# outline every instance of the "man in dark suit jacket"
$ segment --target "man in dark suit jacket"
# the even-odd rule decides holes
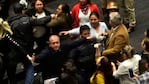
[[[45,80],[57,77],[60,77],[61,71],[61,69],[63,65],[67,60],[67,56],[69,52],[70,51],[74,48],[76,48],[76,47],[81,45],[82,44],[87,40],[91,38],[89,37],[85,38],[81,38],[71,42],[60,43],[60,37],[57,35],[51,35],[49,38],[49,46],[47,47],[43,50],[37,55],[36,54],[36,58],[33,54],[32,57],[32,58],[28,56],[29,60],[31,60],[33,63],[34,61],[39,63],[41,64],[41,68],[40,68],[42,73],[42,77],[45,83]]]
[[[79,72],[79,73],[81,76],[83,80],[83,84],[90,84],[90,81],[89,80],[92,74],[96,69],[95,55],[95,51],[94,44],[97,43],[96,38],[95,40],[89,41],[84,42],[83,44],[72,50],[69,54],[69,59],[72,59],[74,62]],[[82,38],[90,36],[90,28],[86,25],[82,25],[80,28],[80,38]]]

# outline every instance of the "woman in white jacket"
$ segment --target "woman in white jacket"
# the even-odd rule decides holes
[[[109,30],[106,24],[104,23],[106,22],[101,22],[100,19],[100,17],[98,13],[96,12],[91,12],[90,16],[89,17],[89,22],[85,23],[84,25],[85,25],[89,26],[90,30],[90,35],[95,38],[96,38],[98,42],[101,42],[101,51],[104,50],[104,44],[106,37],[107,36],[102,34],[106,34]],[[73,30],[65,31],[61,31],[60,34],[61,36],[62,34],[65,35],[69,34],[73,36],[78,35],[80,34],[80,30],[79,32],[80,27],[76,28],[71,29]]]
[[[129,75],[129,71],[127,71],[131,68],[135,74],[136,73],[138,72],[138,67],[139,61],[141,58],[139,55],[135,54],[133,47],[130,45],[126,45],[122,50],[121,52],[123,60],[125,60],[123,62],[119,63],[118,69],[116,71],[116,68],[114,64],[113,65],[113,75],[115,78],[119,78],[120,82],[120,84],[136,84],[136,81],[132,79]]]

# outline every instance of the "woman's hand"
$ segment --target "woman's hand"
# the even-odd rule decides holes
[[[113,72],[116,71],[116,67],[114,63],[112,61],[111,63]]]
[[[56,19],[58,17],[56,16],[58,15],[54,14],[49,15],[51,16],[51,19]]]

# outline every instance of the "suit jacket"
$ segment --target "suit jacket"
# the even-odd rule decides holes
[[[116,30],[114,32],[112,36],[113,37],[110,37],[112,33],[112,28],[108,33],[108,40],[107,38],[105,49],[102,53],[103,56],[107,56],[110,60],[111,58],[111,61],[116,61],[117,60],[121,61],[121,57],[120,52],[121,50],[124,46],[129,44],[129,35],[126,27],[122,24],[118,25]]]
[[[50,21],[47,25],[47,26],[52,28],[52,33],[57,34],[61,31],[66,31],[71,29],[71,26],[73,22],[73,18],[72,20],[71,15],[63,14],[57,17],[57,18]]]
[[[60,49],[56,52],[50,47],[47,47],[43,50],[37,55],[36,56],[35,62],[36,61],[38,63],[40,63],[40,68],[42,73],[43,79],[43,80],[48,79],[54,77],[59,77],[61,73],[61,69],[63,65],[67,60],[68,57],[67,57],[70,51],[78,46],[79,46],[85,42],[86,41],[88,40],[84,38],[79,38],[81,39],[73,40],[75,41],[61,43]]]

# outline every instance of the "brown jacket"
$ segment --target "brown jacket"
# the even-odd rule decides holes
[[[71,29],[71,24],[72,26],[73,21],[70,15],[64,14],[60,16],[55,19],[51,20],[47,25],[47,26],[52,28],[52,33],[57,34],[61,31],[66,31]]]
[[[102,55],[108,57],[110,59],[112,60],[110,61],[117,61],[117,60],[121,61],[121,57],[120,52],[123,47],[128,44],[129,44],[129,35],[126,27],[122,24],[118,25],[118,28],[115,30],[113,35],[111,36],[113,37],[110,37],[112,32],[112,28],[108,33],[108,40],[107,38],[105,49],[102,53]]]

